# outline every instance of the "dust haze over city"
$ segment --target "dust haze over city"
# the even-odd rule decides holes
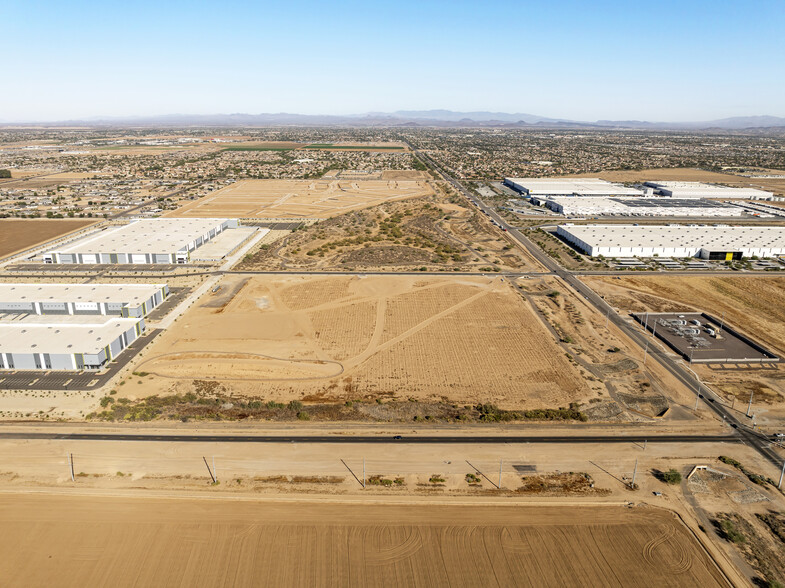
[[[40,1],[4,6],[0,118],[0,572],[5,586],[365,586],[785,586],[785,366],[785,114],[781,3],[665,2],[639,6],[618,2],[437,2],[141,3],[126,5]]]

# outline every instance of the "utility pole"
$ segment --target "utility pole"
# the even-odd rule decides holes
[[[693,362],[694,347],[691,347],[690,350],[690,364],[694,363]]]
[[[645,317],[644,330],[647,331],[648,327],[648,318],[649,314],[647,310]]]
[[[498,488],[501,489],[502,481],[502,471],[503,459],[500,459],[499,477]]]
[[[71,452],[68,457],[69,457],[69,464],[70,474],[72,482],[75,481],[74,468],[73,459],[73,455]]]
[[[215,464],[215,459],[214,455],[212,459],[213,463],[213,467],[214,481],[216,482],[218,481],[217,470]]]
[[[205,456],[203,456],[203,460],[213,483],[216,483],[216,479],[207,461]]]
[[[721,334],[723,329],[724,323],[724,318],[725,312],[723,312],[720,323],[720,326],[718,334]]]
[[[633,489],[635,488],[635,482],[637,471],[637,464],[638,460],[636,458],[635,463],[634,470],[630,487]]]
[[[780,489],[782,488],[783,476],[785,476],[785,462],[784,460],[778,485],[778,489]]]
[[[749,401],[748,406],[747,413],[746,411],[746,416],[749,417],[751,416],[751,405],[753,398],[753,392],[751,392]]]
[[[647,440],[644,440],[644,446],[643,450],[645,451],[647,447]]]
[[[363,458],[363,487],[365,490],[366,486],[366,473],[365,458]]]
[[[657,324],[655,320],[654,324],[651,337],[652,336],[653,338],[656,334],[656,328]]]
[[[697,395],[696,394],[696,398],[694,410],[697,411],[698,407],[699,400],[699,396]]]

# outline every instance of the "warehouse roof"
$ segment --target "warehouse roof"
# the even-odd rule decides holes
[[[562,213],[570,215],[590,215],[649,216],[704,216],[725,217],[740,216],[744,214],[744,210],[738,207],[710,200],[696,198],[692,199],[657,197],[618,198],[604,197],[551,197],[545,202],[554,202],[563,208]]]
[[[637,189],[595,178],[506,178],[507,182],[512,182],[532,195],[563,195],[600,196],[605,195],[628,196],[640,196],[644,193]]]
[[[96,236],[88,236],[69,246],[54,250],[61,253],[167,253],[185,250],[188,244],[230,219],[219,218],[193,219],[167,219],[161,218],[139,220],[117,228],[106,229]]]
[[[785,227],[666,225],[576,225],[566,224],[561,227],[576,238],[593,247],[613,247],[684,248],[699,247],[707,250],[728,251],[737,251],[745,249],[764,249],[785,248]]]
[[[754,188],[746,187],[733,187],[697,182],[669,181],[647,181],[644,185],[659,189],[671,194],[675,197],[695,197],[718,198],[767,198],[772,196],[772,193]]]
[[[141,320],[137,318],[114,318],[99,320],[94,316],[77,316],[59,317],[57,322],[53,322],[50,316],[28,315],[23,318],[7,319],[0,320],[0,353],[12,353],[21,354],[32,353],[71,354],[75,353],[96,354],[126,331],[134,327]]]
[[[139,305],[167,286],[164,284],[58,284],[0,283],[0,302],[110,302]]]

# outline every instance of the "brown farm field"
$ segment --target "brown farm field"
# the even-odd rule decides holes
[[[316,277],[298,276],[268,278],[234,276],[224,282],[222,291],[207,295],[153,343],[137,370],[151,374],[138,389],[139,393],[156,393],[177,381],[189,386],[194,379],[213,379],[227,384],[232,392],[279,400],[300,399],[313,402],[340,402],[355,399],[388,398],[467,403],[490,402],[510,408],[554,408],[594,396],[594,389],[586,382],[584,370],[569,360],[528,303],[508,282],[501,278],[368,276]]]
[[[98,221],[88,219],[0,219],[0,257],[7,256],[80,229]]]
[[[0,518],[4,531],[0,539],[0,568],[5,586],[142,586],[146,585],[255,586],[415,585],[420,586],[687,586],[725,586],[728,582],[709,555],[680,520],[667,511],[603,506],[498,507],[488,506],[294,504],[219,500],[1,495]]]
[[[328,218],[354,210],[365,208],[389,201],[399,200],[432,194],[433,190],[425,180],[359,180],[317,179],[313,180],[242,180],[188,204],[166,215],[173,217],[203,218],[217,217],[266,218]]]

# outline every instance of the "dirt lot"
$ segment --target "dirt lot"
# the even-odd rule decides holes
[[[0,219],[0,258],[55,238],[97,222],[91,219],[59,219],[55,220],[31,219]]]
[[[181,499],[122,498],[1,495],[3,534],[0,538],[1,572],[6,586],[57,585],[69,586],[204,585],[304,586],[406,584],[432,586],[508,586],[521,585],[562,586],[580,579],[581,586],[674,585],[724,586],[724,577],[690,532],[672,515],[664,511],[615,507],[490,507],[297,504]]]
[[[241,180],[166,215],[175,217],[304,218],[327,218],[387,201],[404,199],[431,194],[433,190],[427,182],[418,180]]]
[[[331,402],[367,398],[441,400],[462,403],[490,402],[510,408],[554,408],[597,395],[585,380],[585,370],[568,361],[551,334],[509,282],[500,278],[326,277],[293,276],[286,278],[236,277],[237,283],[225,280],[222,291],[207,295],[154,343],[136,370],[153,374],[123,393],[147,394],[168,390],[178,381],[189,391],[194,379],[219,380],[237,394],[251,394],[274,400],[302,399],[314,402]]]
[[[398,202],[390,202],[364,210],[350,212],[302,229],[277,245],[261,249],[244,261],[239,268],[254,270],[298,270],[349,269],[355,271],[418,270],[424,267],[431,270],[466,271],[545,271],[532,257],[516,248],[510,238],[474,209],[469,209],[462,198],[446,195],[440,190],[429,196]]]
[[[760,483],[755,483],[737,468],[717,460],[711,460],[708,469],[697,471],[683,486],[685,494],[691,498],[692,506],[701,525],[709,531],[739,569],[751,579],[754,586],[778,586],[785,580],[785,564],[782,555],[785,545],[785,516],[782,510],[781,494],[774,488],[775,480],[768,483],[758,478]],[[742,467],[748,475],[761,474],[750,463],[731,460]]]
[[[630,341],[580,296],[573,295],[565,283],[556,278],[522,279],[517,280],[518,286],[555,332],[571,362],[585,369],[593,386],[598,386],[597,395],[582,411],[592,420],[651,420],[660,417],[692,420],[695,416],[680,409],[689,404],[694,400],[694,394],[654,361],[643,366],[642,350]]]
[[[669,312],[695,310],[706,312],[718,318],[723,318],[736,329],[758,341],[779,355],[785,353],[785,277],[753,276],[712,277],[706,276],[631,276],[622,278],[602,277],[587,277],[583,280],[615,307],[627,312]],[[693,366],[704,377],[715,384],[715,388],[727,396],[746,402],[751,392],[755,392],[756,401],[767,404],[785,404],[785,366],[780,365],[727,367],[717,366]]]

